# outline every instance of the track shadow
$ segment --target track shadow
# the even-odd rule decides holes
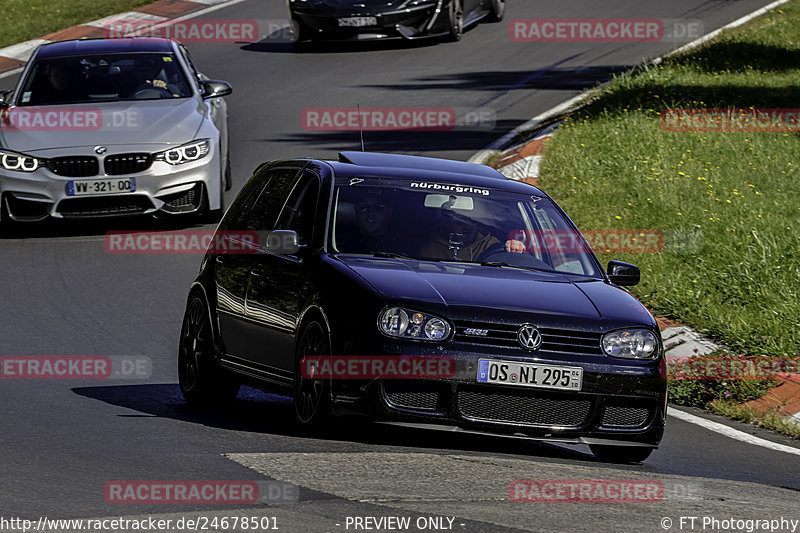
[[[418,40],[392,39],[369,41],[328,41],[311,44],[307,43],[294,44],[283,38],[276,38],[268,37],[260,41],[244,45],[239,48],[247,52],[270,53],[281,53],[296,54],[302,56],[349,54],[383,51],[421,49],[441,44],[441,40],[435,38]]]
[[[75,394],[142,413],[142,415],[117,415],[121,417],[154,416],[173,419],[223,430],[287,436],[405,448],[420,448],[477,453],[505,454],[519,456],[529,456],[533,459],[574,460],[596,462],[591,454],[543,442],[475,434],[446,432],[389,425],[358,418],[338,418],[335,424],[322,429],[300,427],[295,424],[294,409],[290,398],[269,394],[244,386],[234,403],[224,408],[203,411],[189,407],[183,399],[176,384],[148,384],[73,388]]]
[[[519,70],[467,71],[438,75],[418,77],[407,83],[361,85],[360,87],[378,89],[402,91],[443,90],[464,89],[462,90],[495,92],[520,89],[543,90],[579,90],[589,88],[610,79],[615,75],[631,69],[629,65],[601,65],[589,67],[567,68],[547,67],[536,70]]]
[[[527,121],[528,120],[497,120],[485,129],[461,129],[457,127],[450,131],[364,131],[365,150],[375,152],[420,153],[435,151],[475,151],[483,148],[504,133]],[[299,145],[334,151],[351,150],[360,150],[360,136],[358,131],[308,131],[277,137],[255,139],[256,142],[282,143],[290,146]]]
[[[57,220],[51,219],[34,223],[24,223],[0,224],[0,241],[7,239],[28,239],[62,237],[97,236],[113,231],[163,231],[193,229],[213,229],[213,225],[206,225],[195,219],[157,219],[146,216],[139,217],[109,218],[89,220]]]

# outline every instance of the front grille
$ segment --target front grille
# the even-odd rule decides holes
[[[577,427],[585,424],[592,407],[591,400],[548,398],[526,391],[508,391],[486,390],[482,388],[458,390],[458,409],[462,416],[475,420],[521,424],[536,426],[548,426]]]
[[[635,428],[644,426],[650,417],[651,409],[643,407],[611,406],[607,406],[600,425],[607,427],[630,428]]]
[[[107,156],[104,160],[104,167],[106,175],[116,175],[138,173],[146,170],[152,165],[152,156],[147,153],[131,153],[127,154],[119,154]]]
[[[54,173],[61,176],[70,177],[85,177],[98,175],[99,171],[99,164],[97,158],[92,156],[70,156],[66,157],[58,157],[49,159],[47,163],[48,168]]]
[[[125,196],[69,199],[62,201],[58,207],[58,212],[62,214],[65,218],[76,217],[95,217],[125,215],[133,215],[140,214],[153,207],[152,203],[147,197],[139,195],[129,195]]]
[[[488,323],[464,322],[456,322],[454,341],[489,346],[495,346],[521,348],[517,338],[517,333],[521,325],[512,325]],[[600,346],[601,334],[570,330],[539,327],[542,337],[542,344],[539,350],[544,351],[567,353],[594,354],[602,354]],[[465,332],[470,329],[475,330],[487,330],[486,335],[469,335]]]
[[[385,382],[383,386],[386,398],[390,405],[405,409],[429,411],[435,411],[440,407],[441,387],[433,384],[403,383]]]

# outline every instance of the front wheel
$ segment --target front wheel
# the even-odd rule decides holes
[[[294,404],[297,423],[305,425],[323,425],[331,420],[332,414],[330,402],[330,388],[327,379],[316,379],[312,376],[304,375],[301,366],[303,358],[326,355],[330,355],[330,345],[325,328],[317,320],[308,324],[303,331],[297,348],[294,383]]]
[[[448,41],[455,42],[461,40],[463,33],[463,11],[462,0],[451,0],[449,10],[449,25],[447,39]]]
[[[214,359],[214,346],[210,321],[206,304],[202,297],[194,295],[187,306],[183,322],[179,344],[178,365],[178,375],[180,391],[188,403],[195,406],[209,407],[216,406],[232,401],[238,393],[240,386],[224,374],[220,372]]]
[[[489,0],[490,2],[489,14],[487,18],[488,22],[499,22],[503,19],[505,11],[505,0]]]
[[[618,463],[639,463],[645,461],[651,454],[655,448],[648,447],[630,446],[596,445],[590,445],[590,449],[597,459],[607,462]]]

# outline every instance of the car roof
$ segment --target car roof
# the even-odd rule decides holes
[[[99,39],[82,39],[56,42],[42,45],[38,50],[37,58],[46,58],[105,53],[145,52],[166,53],[173,52],[173,43],[170,39],[158,38],[139,38]]]
[[[418,179],[433,182],[454,183],[479,187],[499,189],[541,196],[548,196],[537,188],[527,183],[509,179],[497,171],[487,166],[471,163],[443,159],[405,155],[362,152],[340,152],[338,161],[323,161],[332,167],[336,176],[369,178],[380,177],[403,179]]]

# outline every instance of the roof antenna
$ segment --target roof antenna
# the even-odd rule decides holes
[[[363,152],[365,152],[364,142],[363,129],[363,118],[360,112],[360,104],[357,103],[357,107],[358,111],[359,119],[360,134],[361,150]]]

